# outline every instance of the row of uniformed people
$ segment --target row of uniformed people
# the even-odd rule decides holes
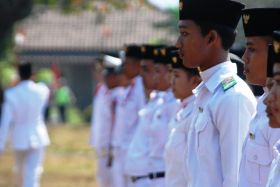
[[[266,70],[271,68],[267,62],[268,50],[268,45],[272,40],[272,31],[279,29],[279,22],[273,20],[279,18],[279,9],[275,8],[257,9],[249,9],[241,10],[245,7],[240,3],[232,1],[190,1],[180,1],[180,19],[179,23],[180,35],[176,45],[183,60],[184,66],[194,68],[200,67],[202,82],[194,91],[195,100],[190,123],[185,123],[185,128],[189,127],[186,133],[185,149],[180,150],[184,156],[179,161],[184,164],[185,174],[184,178],[188,186],[265,186],[273,157],[272,147],[279,138],[279,130],[270,128],[263,103],[268,94],[270,84]],[[142,173],[137,170],[133,174],[133,169],[125,175],[133,181],[134,186],[141,181],[153,182],[152,186],[163,186],[162,177],[169,172],[168,167],[160,167],[162,163],[159,156],[154,162],[150,162],[155,155],[151,154],[152,147],[154,138],[159,136],[148,136],[141,141],[136,138],[140,139],[145,136],[145,130],[153,126],[152,122],[141,130],[139,123],[134,137],[128,149],[127,157],[131,156],[131,166],[137,165],[137,151],[133,150],[139,147],[143,161],[149,165]],[[250,83],[263,86],[265,93],[258,100],[257,107],[254,97],[246,83],[236,75],[236,67],[228,59],[228,50],[234,41],[236,25],[241,15],[247,40],[246,50],[244,57],[246,78]],[[176,180],[176,176],[184,176],[183,171],[175,170],[171,178],[166,177],[167,185],[169,180]],[[171,131],[168,146],[172,143],[173,130]],[[173,164],[178,160],[174,159],[168,160]],[[157,166],[158,171],[153,170],[153,164]],[[146,180],[148,174],[153,180]],[[165,168],[166,173],[160,170]],[[270,110],[269,117],[273,114]],[[182,142],[177,145],[183,146]],[[148,109],[150,105],[145,105]],[[154,109],[155,116],[157,110]]]
[[[275,178],[276,171],[271,171],[271,183],[267,180],[273,157],[273,147],[280,138],[280,133],[278,129],[273,129],[269,126],[265,107],[263,103],[268,94],[272,83],[275,88],[278,82],[271,82],[271,62],[268,57],[269,45],[272,41],[272,33],[279,28],[280,9],[276,8],[243,9],[243,5],[233,1],[201,1],[197,2],[191,1],[180,1],[180,17],[179,26],[181,35],[178,40],[177,44],[185,65],[189,67],[201,67],[202,84],[195,89],[197,112],[193,113],[195,119],[192,123],[188,134],[186,162],[188,186],[198,187],[203,186],[242,186],[246,187],[269,186],[280,186],[280,180]],[[225,61],[223,55],[228,56],[226,51],[232,43],[229,38],[234,39],[234,30],[241,15],[247,41],[246,50],[243,57],[247,82],[264,87],[264,94],[258,99],[256,109],[254,99],[244,83],[235,74],[233,65]],[[200,49],[204,54],[199,56],[194,49]],[[204,3],[205,10],[199,6]],[[200,31],[202,36],[196,36]],[[203,43],[204,38],[207,43]],[[271,116],[270,111],[267,115]]]
[[[120,95],[119,89],[115,105],[115,120],[109,120],[105,119],[112,127],[106,126],[108,131],[111,131],[111,136],[98,130],[97,126],[102,126],[102,119],[96,121],[98,118],[94,113],[93,134],[92,138],[102,136],[106,145],[101,148],[103,155],[97,154],[104,163],[98,163],[99,166],[97,178],[100,186],[108,186],[111,179],[111,186],[147,186],[149,182],[151,186],[162,186],[165,182],[164,178],[165,173],[164,150],[170,131],[180,136],[179,141],[184,142],[186,137],[184,134],[184,122],[177,132],[173,127],[176,122],[182,120],[190,115],[194,97],[186,98],[192,95],[191,91],[199,82],[198,70],[194,69],[184,68],[177,54],[173,52],[174,48],[160,48],[160,46],[142,45],[144,46],[128,46],[125,52],[125,57],[123,67],[125,74],[127,59],[141,59],[141,62],[135,62],[141,65],[141,74],[147,97],[147,104],[144,100],[143,106],[137,108],[140,96],[134,96],[132,90],[135,86],[133,81],[127,85],[127,89],[126,94]],[[173,90],[177,98],[185,100],[180,109],[188,108],[186,113],[180,110],[180,114],[176,117],[175,115],[178,109],[179,105],[172,92],[171,87],[170,77],[173,77]],[[113,153],[113,161],[112,168],[107,167],[109,152],[108,148],[112,145]],[[176,138],[168,143],[171,150],[166,153],[167,157],[172,161],[172,147],[177,140],[175,135],[171,136]],[[171,62],[174,68],[179,68],[176,73],[170,71]],[[168,124],[173,117],[172,127],[168,128]],[[99,110],[96,105],[97,101],[95,104],[95,111]],[[98,107],[107,108],[103,104]],[[99,94],[97,93],[95,100],[97,100]],[[108,109],[107,112],[113,112]],[[93,144],[96,148],[99,146]],[[184,167],[180,163],[179,166]],[[174,172],[170,172],[171,176]],[[111,172],[111,176],[107,175]],[[136,93],[141,93],[141,90]],[[98,116],[101,117],[101,112]]]

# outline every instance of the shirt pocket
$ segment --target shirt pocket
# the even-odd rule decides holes
[[[251,143],[249,143],[246,155],[246,163],[245,170],[247,179],[251,182],[258,184],[266,184],[270,169],[270,166],[272,161],[272,157],[271,157],[269,148],[264,146],[258,145]]]
[[[202,115],[200,116],[199,116],[195,124],[196,141],[196,147],[197,151],[201,152],[201,151],[206,150],[204,149],[203,149],[205,141],[206,143],[207,141],[207,133],[206,128],[209,121],[207,116],[203,115]],[[207,146],[206,144],[205,146]],[[200,151],[198,150],[202,150]]]

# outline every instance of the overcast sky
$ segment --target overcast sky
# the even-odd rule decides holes
[[[170,8],[174,8],[178,7],[179,1],[180,0],[148,0],[149,2],[159,8],[164,10]]]

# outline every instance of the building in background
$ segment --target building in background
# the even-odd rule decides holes
[[[48,68],[52,68],[62,74],[67,79],[69,86],[73,91],[77,99],[77,105],[81,110],[91,104],[95,82],[92,78],[92,66],[100,55],[107,53],[117,55],[118,51],[122,48],[123,44],[134,43],[164,43],[175,44],[176,33],[170,31],[169,27],[160,26],[161,23],[164,24],[170,20],[170,14],[148,6],[130,6],[125,9],[119,10],[115,9],[108,11],[83,11],[78,13],[66,14],[56,9],[51,9],[39,7],[35,8],[33,14],[22,22],[17,28],[16,41],[16,50],[20,60],[30,61],[34,65],[35,69]]]

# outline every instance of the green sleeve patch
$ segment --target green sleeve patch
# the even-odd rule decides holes
[[[229,77],[223,80],[222,82],[223,90],[226,91],[231,88],[237,84],[236,80],[231,76],[232,77]]]

